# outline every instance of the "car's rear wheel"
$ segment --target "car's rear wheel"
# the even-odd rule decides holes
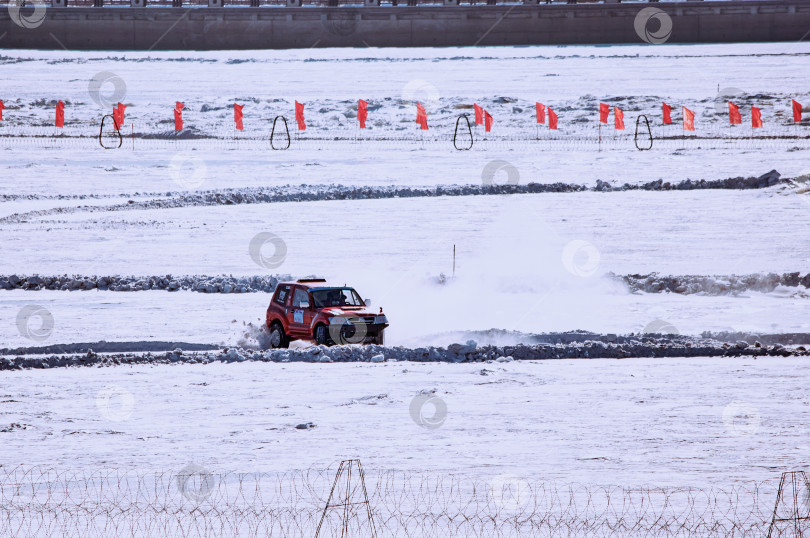
[[[326,326],[321,324],[321,325],[316,326],[315,333],[315,338],[316,344],[321,345],[330,345],[330,341],[328,332]]]
[[[384,345],[384,335],[385,331],[386,330],[382,329],[377,334],[374,339],[374,344],[382,346]]]
[[[282,326],[280,323],[276,322],[270,328],[270,338],[269,336],[270,347],[274,349],[283,348],[288,348],[290,340],[288,336],[286,335]]]

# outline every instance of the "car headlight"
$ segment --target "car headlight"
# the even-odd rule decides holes
[[[387,324],[388,322],[387,317],[384,315],[379,315],[374,317],[374,324]]]
[[[346,323],[349,319],[346,317],[336,316],[329,319],[329,323],[332,324],[342,325]]]

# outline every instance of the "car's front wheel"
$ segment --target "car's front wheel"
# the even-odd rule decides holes
[[[317,345],[330,345],[330,341],[328,333],[326,326],[321,324],[316,327],[315,332],[315,340]]]
[[[280,323],[276,322],[270,328],[270,334],[269,339],[270,347],[274,349],[283,348],[288,348],[290,340],[285,333],[283,328]]]
[[[384,336],[385,330],[381,329],[377,334],[374,339],[374,344],[382,346],[384,345]]]

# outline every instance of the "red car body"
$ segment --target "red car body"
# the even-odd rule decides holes
[[[365,343],[384,344],[384,331],[389,322],[380,307],[379,312],[374,312],[369,308],[370,302],[362,299],[352,287],[328,285],[324,279],[301,279],[295,282],[283,282],[278,284],[267,310],[266,322],[270,336],[270,346],[274,348],[288,347],[290,340],[310,340],[322,345]]]

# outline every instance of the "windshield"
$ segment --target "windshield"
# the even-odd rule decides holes
[[[329,289],[323,289],[311,292],[315,307],[319,308],[339,306],[365,306],[362,300],[353,288],[331,288]]]

